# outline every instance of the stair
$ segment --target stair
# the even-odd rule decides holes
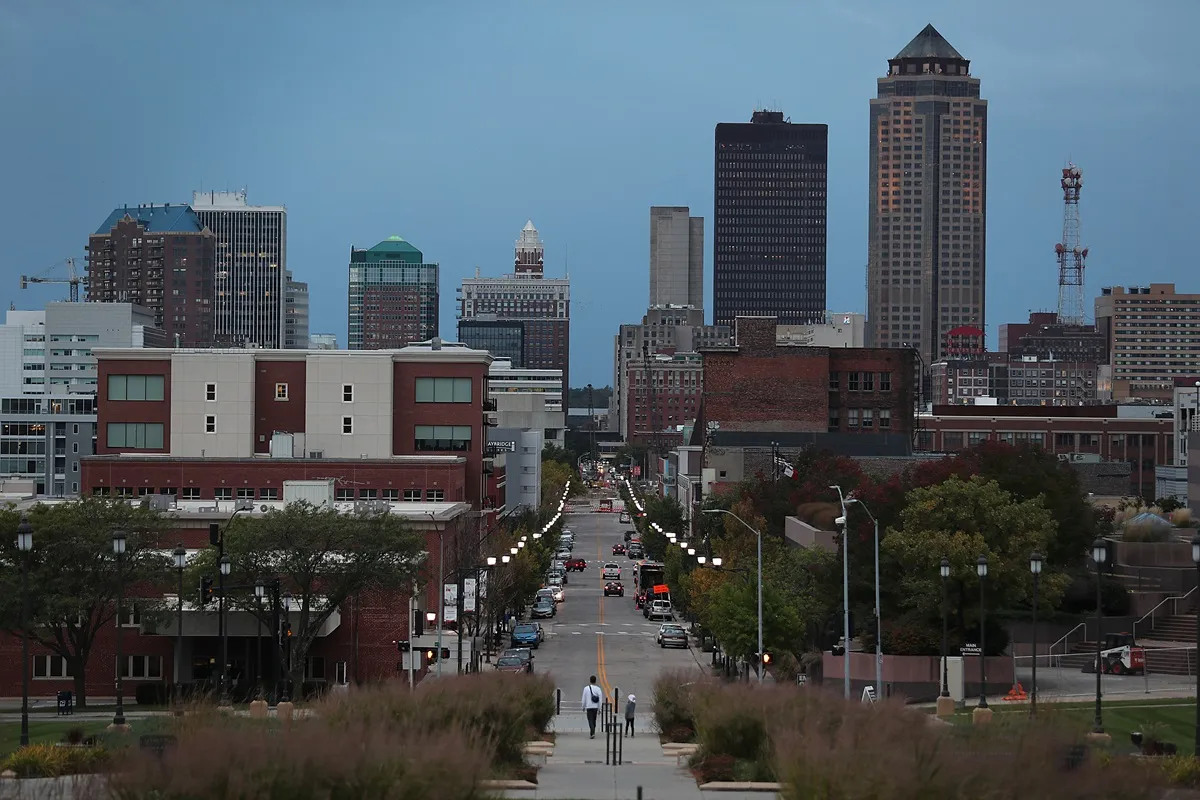
[[[1188,645],[1195,644],[1197,637],[1197,619],[1195,613],[1168,616],[1157,620],[1153,628],[1139,637],[1149,640],[1167,642],[1177,642]]]

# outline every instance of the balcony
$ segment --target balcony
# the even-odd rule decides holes
[[[483,405],[482,409],[485,413],[490,412],[496,412],[498,409],[497,401],[492,398],[487,398],[483,400]]]

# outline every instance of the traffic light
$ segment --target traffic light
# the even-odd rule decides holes
[[[414,636],[419,637],[424,635],[424,614],[418,609],[413,612],[414,616],[413,625],[413,630]]]
[[[769,665],[772,660],[772,655],[768,652],[764,652],[762,655],[762,661],[764,665]]]
[[[398,652],[403,653],[407,652],[411,652],[411,642],[407,640],[400,640],[396,642]]]
[[[219,546],[221,539],[221,532],[219,523],[209,523],[209,534],[210,544],[213,546]]]
[[[441,660],[448,660],[450,657],[450,648],[444,646],[441,650]]]
[[[201,577],[200,586],[200,606],[206,606],[213,598],[213,579],[210,577]]]

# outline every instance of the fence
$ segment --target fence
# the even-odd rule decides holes
[[[1103,696],[1160,694],[1166,696],[1195,694],[1197,682],[1197,648],[1193,645],[1144,649],[1145,663],[1144,673],[1140,675],[1102,674],[1101,687]],[[1095,696],[1096,675],[1094,671],[1088,671],[1095,660],[1095,654],[1077,652],[1059,656],[1043,653],[1036,656],[1038,697],[1088,699]],[[1028,695],[1033,692],[1033,667],[1035,656],[1014,656],[1014,675]]]
[[[1192,589],[1181,595],[1166,598],[1140,619],[1134,623],[1133,630],[1134,640],[1138,641],[1140,626],[1143,639],[1154,627],[1156,622],[1178,614],[1180,601],[1189,600],[1198,589],[1194,586]]]

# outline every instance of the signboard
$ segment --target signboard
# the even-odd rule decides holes
[[[457,622],[457,612],[458,588],[456,584],[445,584],[443,597],[444,607],[444,622]]]
[[[479,583],[478,594],[480,598],[486,598],[487,594],[487,588],[489,572],[485,570],[481,574]]]
[[[463,584],[463,607],[465,613],[474,613],[476,610],[476,597],[477,587],[475,578],[465,578]]]
[[[965,643],[960,649],[960,654],[963,656],[978,656],[982,654],[981,648],[976,643]]]
[[[448,604],[445,608],[444,621],[448,623],[457,623],[457,606]]]
[[[488,443],[487,450],[489,454],[496,454],[510,452],[515,452],[516,441],[495,441]]]
[[[641,473],[641,466],[634,466],[632,470],[633,477],[640,477]]]
[[[654,585],[652,590],[654,594],[664,594],[669,593],[669,589],[668,585],[664,584],[658,584]]]
[[[861,701],[864,703],[876,703],[878,698],[874,686],[866,686],[863,691]]]

